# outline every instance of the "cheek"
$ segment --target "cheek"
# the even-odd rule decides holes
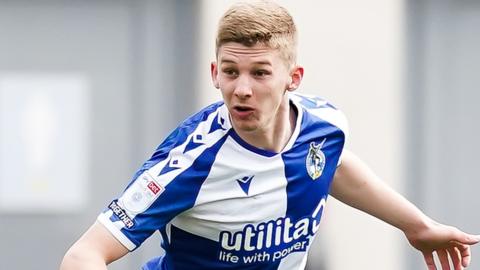
[[[220,91],[224,101],[228,104],[229,102],[229,96],[228,91],[227,93],[224,89],[220,88]]]
[[[232,87],[231,88],[231,84],[224,80],[218,80],[219,88],[223,96],[227,96],[231,91]]]
[[[270,90],[269,92],[265,92],[258,96],[257,101],[261,104],[261,108],[266,112],[267,111],[275,111],[279,104],[281,99],[276,95],[272,94],[272,93]]]
[[[274,100],[274,102],[278,102],[278,100],[282,99],[286,91],[286,86],[284,82],[285,81],[277,81],[269,85],[269,89],[268,94],[270,97],[270,98]]]
[[[224,85],[220,85],[220,90],[222,97],[224,101],[227,105],[231,103],[231,101],[233,98],[233,92],[231,87],[227,87],[229,86],[222,84]]]

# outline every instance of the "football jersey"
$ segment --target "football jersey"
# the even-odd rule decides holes
[[[335,171],[340,162],[347,131],[347,123],[343,114],[323,99],[289,92],[290,103],[297,111],[295,130],[282,152],[276,153],[254,147],[243,140],[232,127],[226,105],[222,102],[213,104],[186,120],[168,136],[136,174],[121,196],[111,202],[98,219],[125,247],[132,251],[157,230],[162,236],[162,247],[165,251],[165,255],[152,261],[143,269],[170,269],[181,270],[204,269],[212,270],[219,269],[304,269],[308,250],[317,230]]]

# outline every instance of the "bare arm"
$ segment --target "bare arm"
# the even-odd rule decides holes
[[[67,252],[64,257],[59,270],[103,270],[107,269],[106,265],[124,256],[128,251],[102,224],[95,222],[85,233]]]
[[[402,230],[411,244],[423,254],[429,270],[436,269],[432,253],[436,251],[443,269],[451,269],[448,265],[448,257],[450,256],[456,270],[462,267],[467,267],[470,261],[470,245],[477,243],[480,239],[476,236],[467,234],[453,227],[440,224],[433,221],[402,196],[386,185],[358,158],[350,152],[344,151],[342,162],[335,175],[330,192],[334,197],[351,206],[374,216]]]

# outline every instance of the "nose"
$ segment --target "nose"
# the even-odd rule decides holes
[[[251,83],[248,77],[249,76],[242,76],[242,75],[237,78],[237,84],[236,82],[234,93],[237,97],[242,99],[247,98],[252,96],[252,88]]]

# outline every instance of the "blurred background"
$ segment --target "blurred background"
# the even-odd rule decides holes
[[[0,0],[0,269],[57,269],[65,251],[92,223],[113,197],[118,196],[135,172],[179,121],[221,97],[210,81],[209,66],[214,57],[214,40],[217,20],[233,1],[165,0],[68,1],[64,0],[14,1]],[[299,28],[299,63],[305,67],[305,77],[299,91],[323,96],[345,112],[350,122],[350,139],[348,147],[359,155],[388,183],[436,220],[460,227],[469,232],[480,234],[479,197],[480,184],[476,169],[480,147],[479,101],[480,95],[480,0],[370,0],[304,1],[284,0],[278,2],[289,9]],[[309,258],[308,269],[331,270],[349,270],[358,269],[381,270],[425,269],[422,256],[411,248],[400,231],[331,198]],[[154,235],[138,250],[110,266],[114,270],[139,269],[143,262],[159,253],[159,236]],[[471,269],[480,269],[480,247],[474,247]]]

